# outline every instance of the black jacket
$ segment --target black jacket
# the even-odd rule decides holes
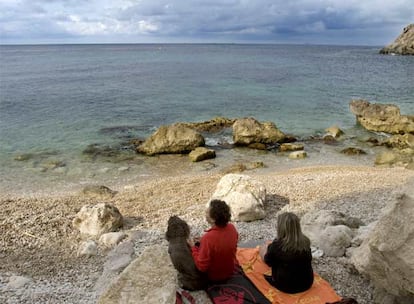
[[[286,252],[282,250],[281,243],[279,240],[275,239],[268,247],[267,252],[264,257],[264,261],[272,268],[272,277],[267,281],[281,291],[288,293],[296,293],[304,291],[310,288],[313,283],[313,271],[311,262],[312,260],[311,249],[297,252]]]

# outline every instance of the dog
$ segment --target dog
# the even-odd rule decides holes
[[[197,290],[201,290],[207,288],[207,275],[197,269],[192,256],[191,249],[187,242],[190,235],[190,229],[187,223],[177,216],[171,216],[168,221],[168,227],[165,236],[167,241],[169,242],[168,251],[170,258],[174,266],[178,273],[177,276],[179,282],[182,288],[190,291]]]

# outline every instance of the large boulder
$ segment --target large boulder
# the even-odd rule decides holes
[[[168,126],[162,126],[139,146],[138,145],[137,151],[148,155],[163,154],[171,154],[188,153],[197,147],[204,146],[205,142],[204,137],[198,132],[190,128],[180,124],[176,124]]]
[[[393,134],[404,133],[414,133],[414,116],[402,115],[400,114],[400,110],[396,105],[382,104],[372,104],[365,100],[359,99],[361,100],[352,100],[350,103],[350,109],[352,113],[356,115],[356,119],[365,129],[372,131],[389,133]]]
[[[402,33],[398,36],[394,42],[387,46],[381,49],[380,52],[382,54],[389,54],[410,55],[414,55],[414,24],[411,24],[404,28]]]
[[[408,184],[404,193],[396,197],[395,201],[386,207],[374,228],[360,246],[353,251],[351,259],[358,271],[368,277],[376,287],[379,292],[383,294],[388,294],[387,298],[393,297],[394,301],[388,303],[413,303],[414,295],[414,227],[413,223],[414,215],[414,179]],[[386,302],[377,300],[377,304]]]
[[[351,246],[351,244],[354,234],[352,230],[348,227],[344,225],[336,225],[334,226],[329,226],[324,229],[321,234],[319,240],[319,248],[328,256],[335,257],[339,257],[344,256],[346,249]]]
[[[328,210],[317,210],[306,213],[301,219],[301,226],[304,234],[309,237],[312,245],[321,249],[322,249],[327,256],[343,256],[347,248],[351,246],[351,242],[354,235],[353,229],[357,229],[362,223],[359,219],[347,216],[344,214],[336,211]]]
[[[162,303],[175,303],[175,294],[177,285],[176,276],[176,272],[172,264],[168,255],[168,249],[166,244],[162,245],[157,244],[146,248],[139,257],[136,258],[117,278],[101,296],[98,301],[99,304],[114,304],[123,303],[127,304],[138,303],[145,303],[149,304]]]
[[[262,123],[253,118],[244,118],[238,119],[234,122],[233,127],[233,139],[235,145],[243,146],[247,146],[256,143],[269,144],[269,145],[277,143],[283,141],[286,135],[278,129],[274,123],[270,122],[264,122]]]
[[[73,226],[79,230],[83,234],[93,236],[99,236],[105,233],[116,231],[118,229],[123,226],[123,218],[118,209],[114,206],[110,204],[106,203],[99,203],[95,205],[86,205],[82,207],[73,220]]]
[[[262,219],[265,217],[264,203],[266,198],[266,188],[262,183],[246,175],[236,174],[228,174],[223,176],[217,185],[216,189],[211,198],[211,199],[219,199],[224,201],[231,207],[232,220],[237,221],[245,221],[247,222]]]

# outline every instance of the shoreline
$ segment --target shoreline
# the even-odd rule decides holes
[[[114,190],[119,191],[132,184],[142,181],[172,176],[208,174],[207,175],[221,174],[225,172],[266,173],[300,167],[328,165],[341,165],[374,166],[375,155],[380,151],[385,151],[385,147],[373,146],[355,139],[356,134],[351,134],[335,144],[326,144],[319,140],[297,141],[305,144],[306,158],[294,160],[288,158],[289,152],[279,152],[258,150],[246,148],[235,148],[227,149],[211,147],[216,150],[216,158],[194,163],[184,154],[164,154],[153,156],[146,156],[135,154],[122,161],[107,159],[99,159],[95,161],[83,161],[79,159],[61,159],[55,156],[44,160],[18,161],[11,159],[13,167],[4,167],[1,175],[0,190],[1,196],[24,197],[47,196],[51,195],[58,196],[76,194],[84,187],[88,185],[104,185]],[[366,155],[345,155],[339,152],[346,147],[359,147],[365,151]],[[248,168],[244,171],[236,167],[249,166],[255,162],[264,164],[258,168]],[[62,166],[55,165],[62,162]]]
[[[0,231],[2,246],[0,253],[3,262],[0,268],[0,299],[8,303],[29,303],[35,299],[45,302],[64,301],[71,303],[92,303],[109,284],[108,280],[102,283],[102,274],[110,250],[100,246],[96,257],[78,257],[76,253],[84,238],[72,226],[72,220],[82,205],[104,201],[114,204],[125,218],[125,225],[123,229],[134,244],[134,256],[138,257],[144,248],[160,243],[166,245],[164,234],[168,217],[173,214],[179,215],[189,223],[193,234],[201,234],[206,225],[203,217],[205,205],[223,174],[204,173],[161,177],[140,181],[123,188],[112,198],[90,197],[75,194],[59,196],[17,197],[0,198],[2,206]],[[267,215],[264,220],[248,223],[236,222],[241,242],[251,239],[262,240],[272,239],[274,232],[274,218],[281,209],[296,212],[301,215],[311,210],[320,209],[336,210],[359,218],[367,225],[379,217],[382,208],[390,202],[405,182],[414,177],[414,171],[401,168],[379,168],[360,165],[321,165],[291,168],[277,171],[255,170],[242,172],[264,183],[268,192]],[[324,278],[343,296],[355,296],[361,304],[371,303],[372,290],[367,280],[352,272],[346,257],[338,258],[325,258],[314,260],[316,271]],[[7,287],[12,274],[29,277],[32,281],[23,289],[14,290]]]

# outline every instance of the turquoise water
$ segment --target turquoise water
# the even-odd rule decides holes
[[[368,47],[313,46],[305,45],[158,45],[57,45],[35,46],[0,46],[0,158],[2,185],[8,189],[45,180],[46,185],[52,180],[75,183],[86,182],[103,175],[109,180],[130,172],[132,167],[140,168],[138,174],[151,175],[160,162],[159,158],[151,159],[133,154],[124,143],[131,138],[146,138],[160,125],[183,121],[205,121],[217,116],[236,117],[252,116],[259,120],[273,121],[282,131],[301,137],[311,136],[334,124],[344,129],[355,129],[355,119],[347,107],[352,98],[363,98],[373,102],[397,104],[403,114],[414,114],[414,57],[378,55],[378,48]],[[86,156],[83,152],[91,144],[115,148],[117,154],[116,161],[101,157]],[[28,160],[15,161],[16,155],[29,155]],[[216,138],[207,140],[213,146]]]

